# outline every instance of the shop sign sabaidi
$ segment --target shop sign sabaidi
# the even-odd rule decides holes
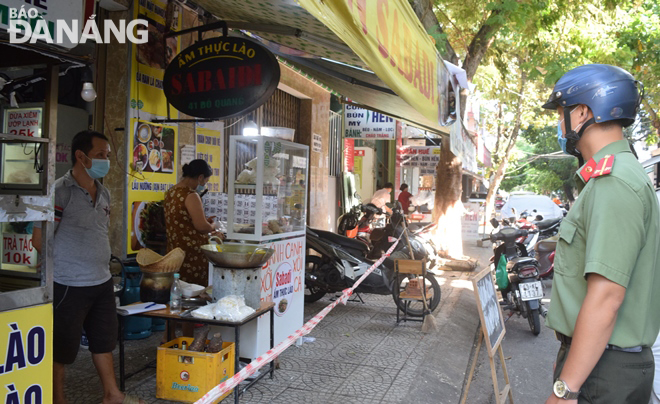
[[[358,107],[353,105],[348,104],[344,106],[344,116],[345,120],[344,135],[345,138],[391,139],[395,139],[396,135],[396,121],[392,118],[383,114]]]
[[[201,118],[224,119],[239,115],[255,109],[261,105],[273,94],[279,82],[280,74],[279,64],[272,53],[255,41],[246,38],[228,37],[217,37],[198,42],[185,49],[174,58],[165,71],[163,89],[168,101],[178,110],[188,115]]]
[[[292,302],[292,298],[294,294],[294,280],[295,278],[293,268],[289,262],[283,262],[277,269],[275,273],[274,282],[275,282],[273,290],[273,301],[275,304],[275,311],[278,316],[283,315],[287,310],[289,306]]]

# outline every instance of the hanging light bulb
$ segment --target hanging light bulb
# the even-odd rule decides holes
[[[259,128],[257,124],[253,120],[250,120],[244,125],[243,130],[243,136],[258,136],[259,134]]]
[[[81,95],[82,99],[88,102],[92,102],[93,101],[97,98],[97,94],[95,90],[94,91],[93,83],[84,83],[83,86],[83,90],[82,88]]]
[[[81,98],[87,102],[92,102],[97,98],[97,94],[93,86],[93,77],[91,69],[89,67],[85,67],[82,74],[82,80],[83,84],[81,94]]]

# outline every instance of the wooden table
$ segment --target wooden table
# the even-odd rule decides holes
[[[174,322],[189,322],[234,328],[235,344],[235,373],[239,372],[239,357],[240,327],[252,321],[266,313],[270,312],[270,348],[274,348],[274,303],[270,302],[262,302],[260,308],[252,315],[239,322],[232,322],[198,318],[192,317],[181,317],[179,313],[171,313],[168,307],[164,309],[151,311],[135,314],[137,316],[152,318],[158,318],[167,320],[167,340],[170,341],[175,338]],[[148,365],[128,375],[125,375],[124,340],[124,316],[118,314],[119,320],[119,328],[120,390],[125,391],[125,380],[150,366]],[[263,377],[268,374],[273,378],[274,370],[275,369],[274,362],[270,361],[270,372],[263,373],[257,377],[241,390],[238,386],[234,389],[234,400],[236,404],[239,403],[239,396],[242,394]]]

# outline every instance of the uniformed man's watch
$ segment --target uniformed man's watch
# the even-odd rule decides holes
[[[576,392],[572,392],[564,381],[559,379],[553,384],[553,393],[559,398],[566,400],[575,400],[579,398],[580,391]]]

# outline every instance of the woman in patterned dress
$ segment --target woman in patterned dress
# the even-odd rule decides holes
[[[208,243],[210,233],[222,237],[221,233],[217,235],[213,223],[213,218],[205,218],[204,209],[199,193],[203,191],[212,173],[210,166],[203,160],[197,159],[183,166],[183,179],[165,193],[164,203],[168,251],[178,247],[184,250],[186,254],[185,259],[179,272],[182,281],[206,286],[208,282],[208,261],[199,247]]]

